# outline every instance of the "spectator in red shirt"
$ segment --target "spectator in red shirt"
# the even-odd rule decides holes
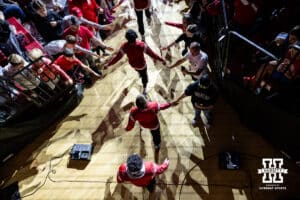
[[[77,37],[77,44],[82,47],[88,49],[90,49],[90,42],[94,43],[96,45],[101,47],[105,49],[107,48],[109,50],[114,50],[111,48],[106,46],[102,41],[95,37],[93,33],[87,28],[85,26],[81,26],[80,23],[80,22],[77,17],[73,16],[70,20],[71,26],[64,30],[64,32],[63,36],[65,37],[68,35],[72,35],[76,37]]]
[[[251,0],[234,0],[234,11],[233,20],[234,24],[239,30],[243,32],[247,32],[254,24],[255,23],[258,11],[258,9],[254,2]]]
[[[72,13],[72,9],[75,7],[77,7],[81,9],[83,16],[86,19],[93,22],[98,23],[98,14],[104,11],[103,10],[98,4],[97,4],[95,0],[68,0],[68,3],[69,13]]]
[[[77,17],[73,16],[70,21],[71,24],[69,28],[65,29],[63,35],[65,39],[68,35],[72,35],[77,38],[77,44],[83,48],[90,50],[90,42],[92,42],[95,46],[99,46],[105,49],[109,50],[113,50],[113,48],[109,47],[106,46],[101,40],[94,36],[94,35],[89,29],[85,27],[80,25],[80,22]],[[100,73],[96,67],[95,62],[93,58],[94,57],[89,54],[85,54],[84,52],[80,52],[76,53],[76,55],[79,59],[87,65],[89,65],[95,72]]]
[[[161,174],[165,171],[166,171],[169,165],[169,160],[165,159],[162,165],[158,165],[152,162],[144,162],[140,156],[136,154],[131,154],[128,158],[126,163],[121,164],[118,171],[117,178],[118,183],[121,183],[125,181],[128,181],[137,186],[142,187],[146,187],[151,194],[155,189],[155,176]]]
[[[288,83],[295,79],[295,78],[299,78],[300,72],[300,42],[293,44],[287,53],[287,54],[283,61],[279,64],[277,68],[273,73],[273,79],[284,83]]]
[[[177,105],[173,103],[165,103],[161,104],[156,102],[147,102],[146,98],[142,95],[138,95],[136,99],[136,107],[133,107],[130,112],[129,119],[128,123],[125,129],[127,131],[129,131],[133,129],[136,121],[138,121],[141,126],[145,128],[150,129],[155,147],[155,151],[158,152],[160,148],[161,137],[160,132],[160,126],[159,121],[157,115],[158,111],[167,109],[173,105]]]
[[[72,16],[76,16],[80,22],[82,24],[87,27],[90,31],[92,31],[95,36],[100,40],[102,41],[102,36],[107,36],[104,34],[109,32],[105,32],[111,30],[111,27],[108,25],[101,25],[98,23],[91,21],[88,20],[84,18],[82,13],[81,9],[77,7],[73,7],[71,12],[70,15],[65,16],[64,19],[65,20],[69,21],[72,17]],[[103,48],[99,47],[93,49],[98,49],[97,51],[101,50],[103,53],[103,55],[108,55],[108,54]],[[99,33],[101,32],[102,34]]]
[[[289,39],[288,37],[289,43],[290,45],[295,44],[300,41],[300,25],[298,25],[294,27],[290,30],[289,35]]]
[[[120,60],[123,56],[125,54],[127,55],[129,63],[139,74],[142,80],[143,88],[143,94],[147,95],[146,94],[146,89],[148,81],[147,68],[146,61],[144,56],[144,52],[145,53],[152,57],[153,59],[161,61],[165,66],[167,64],[166,63],[163,58],[158,55],[155,53],[153,51],[150,47],[148,47],[146,43],[142,42],[143,41],[136,40],[137,36],[136,32],[134,30],[130,29],[126,32],[125,36],[128,41],[122,44],[122,45],[119,51],[116,56],[111,59],[108,63],[104,65],[104,69],[107,69],[109,66],[114,64]]]
[[[133,0],[134,6],[135,11],[137,16],[137,20],[139,32],[141,35],[143,41],[145,41],[145,35],[144,37],[145,32],[143,20],[144,10],[146,15],[148,26],[151,22],[151,14],[150,12],[151,0]]]
[[[293,70],[293,66],[288,67],[287,63],[291,63],[290,62],[292,58],[291,53],[295,50],[289,49],[288,49],[280,63],[279,64],[277,60],[270,61],[266,64],[261,66],[252,80],[254,80],[252,84],[254,88],[255,87],[257,83],[258,87],[254,90],[256,94],[260,94],[262,89],[264,88],[271,91],[271,87],[268,83],[267,85],[266,79],[269,79],[271,74],[273,73],[276,67],[280,67],[281,69],[285,68],[284,72],[286,70],[288,70],[284,74],[290,79],[296,75],[298,70],[298,67],[294,68],[297,69],[297,70]],[[297,25],[290,30],[288,38],[288,43],[291,47],[295,44],[294,49],[296,48],[295,47],[299,46],[300,36],[300,25]],[[290,74],[288,68],[292,67],[291,69],[291,73]],[[282,79],[286,81],[284,82],[289,82],[288,80],[284,79]],[[293,64],[296,66],[299,64],[295,63]],[[282,67],[279,66],[282,65]]]
[[[75,57],[73,49],[66,48],[64,51],[64,54],[60,56],[55,60],[54,64],[58,65],[59,66],[76,82],[81,82],[81,78],[83,78],[83,79],[87,85],[91,85],[92,81],[90,75],[88,74],[92,74],[98,78],[102,76],[98,74],[92,70],[86,65],[82,63],[79,59]]]

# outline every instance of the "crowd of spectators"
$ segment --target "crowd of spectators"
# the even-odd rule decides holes
[[[299,88],[300,68],[299,62],[300,58],[299,52],[300,50],[300,32],[299,15],[300,3],[294,0],[288,1],[277,0],[273,1],[247,0],[224,0],[225,3],[228,22],[228,31],[235,31],[253,42],[257,47],[254,46],[240,37],[235,35],[231,35],[228,48],[227,62],[224,71],[229,78],[244,86],[256,95],[260,96],[275,103],[286,104],[299,98],[296,94]],[[221,12],[221,1],[215,0],[213,5],[213,14]],[[269,54],[267,54],[258,48],[263,47]],[[219,20],[217,27],[221,24]],[[226,35],[226,31],[221,32]],[[212,8],[211,4],[208,8]]]
[[[162,51],[167,50],[183,41],[184,47],[175,62],[167,68],[171,69],[180,66],[182,75],[190,75],[190,83],[181,94],[177,94],[177,98],[171,102],[163,103],[151,102],[147,101],[147,88],[148,78],[147,63],[144,55],[148,54],[155,62],[160,61],[163,65],[167,64],[164,58],[154,52],[146,42],[144,21],[151,27],[153,10],[150,0],[132,0],[132,10],[136,12],[138,32],[131,29],[127,30],[125,36],[126,41],[109,61],[102,66],[104,70],[118,62],[126,54],[129,63],[141,78],[143,89],[140,95],[136,99],[136,106],[131,109],[126,131],[132,130],[137,120],[142,127],[150,129],[156,153],[159,152],[161,139],[159,126],[158,111],[177,105],[184,97],[191,96],[191,102],[194,109],[194,117],[191,121],[192,126],[197,126],[201,121],[207,132],[212,127],[214,106],[217,100],[218,92],[213,81],[213,75],[217,66],[210,67],[211,59],[217,59],[218,55],[212,54],[221,41],[218,34],[228,34],[231,30],[236,32],[268,50],[271,54],[266,54],[243,40],[236,38],[230,40],[230,46],[228,50],[227,64],[224,70],[226,76],[248,87],[254,94],[267,96],[269,100],[274,94],[283,93],[292,85],[298,84],[298,89],[291,92],[299,92],[300,64],[300,40],[299,9],[300,4],[295,0],[288,1],[276,0],[186,0],[188,9],[182,14],[182,22],[170,21],[165,21],[165,25],[179,28],[182,32],[177,39],[164,47],[160,47]],[[18,112],[18,105],[33,104],[39,106],[43,106],[52,99],[58,98],[69,88],[80,85],[92,87],[94,81],[99,79],[102,73],[97,64],[106,56],[114,49],[106,45],[104,41],[111,30],[110,24],[119,16],[114,16],[115,10],[124,0],[117,1],[111,0],[0,0],[0,120],[5,119],[6,115],[11,116]],[[169,161],[165,160],[161,166],[150,163],[144,164],[138,155],[131,155],[126,163],[120,166],[117,178],[118,182],[129,181],[138,186],[147,187],[150,192],[154,192],[155,176],[167,169]],[[161,167],[161,171],[149,175],[153,167]],[[163,3],[171,5],[172,1],[162,1]],[[225,21],[224,10],[227,16]],[[145,12],[146,20],[143,17]]]
[[[93,81],[98,79],[102,73],[97,64],[102,56],[107,56],[112,49],[103,42],[111,30],[110,24],[118,17],[114,15],[116,7],[122,4],[124,0],[116,1],[110,0],[0,0],[0,47],[1,105],[9,105],[8,101],[19,98],[40,105],[59,90],[80,83],[91,87]],[[236,39],[232,41],[225,73],[250,88],[258,96],[266,91],[278,91],[287,86],[299,78],[299,48],[300,28],[298,24],[297,1],[271,0],[266,1],[256,0],[224,0],[229,29],[236,31],[268,50],[279,59],[274,60],[269,56],[251,48]],[[171,67],[179,66],[186,60],[190,61],[190,66],[181,66],[181,70],[184,75],[190,74],[195,82],[206,74],[211,75],[212,71],[207,63],[217,56],[212,54],[215,47],[217,31],[221,31],[225,24],[220,23],[224,18],[221,0],[190,0],[186,1],[188,8],[182,15],[182,22],[165,21],[166,25],[181,29],[182,33],[177,39],[165,47],[161,47],[161,51],[168,50],[182,41],[186,44],[182,50],[182,56]],[[143,16],[144,10],[149,27],[153,21],[151,15],[153,11],[151,1],[147,0],[143,5],[138,1],[133,1],[130,9],[135,10],[141,41],[145,43],[145,32]],[[163,3],[170,4],[174,2],[163,1]]]
[[[4,113],[16,113],[18,108],[15,103],[19,101],[23,104],[32,103],[38,106],[43,106],[52,99],[58,98],[67,89],[77,84],[81,84],[85,86],[91,86],[93,81],[101,76],[101,71],[96,65],[96,61],[100,62],[100,57],[110,55],[107,51],[111,51],[114,49],[105,45],[102,39],[106,37],[110,30],[109,20],[98,20],[101,18],[105,18],[112,14],[114,6],[113,1],[106,1],[101,3],[105,8],[99,6],[95,0],[36,0],[20,1],[0,0],[0,70],[1,116]]]

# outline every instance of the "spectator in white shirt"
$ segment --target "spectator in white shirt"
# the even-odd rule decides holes
[[[206,53],[202,51],[200,47],[200,43],[196,42],[192,42],[190,45],[190,49],[189,50],[184,56],[184,57],[178,60],[172,65],[171,64],[170,68],[173,68],[183,63],[187,60],[189,60],[190,66],[189,64],[189,69],[186,69],[183,65],[181,69],[183,74],[185,75],[187,74],[191,75],[193,80],[197,80],[203,75],[211,71],[208,66],[208,57]]]
[[[50,57],[55,58],[56,58],[62,54],[63,54],[65,48],[69,48],[74,50],[74,52],[82,52],[88,55],[98,57],[99,59],[99,55],[90,50],[84,48],[76,44],[76,42],[77,42],[75,37],[71,35],[67,35],[65,41],[64,39],[60,40],[54,40],[50,42],[46,45],[44,46],[44,50]]]

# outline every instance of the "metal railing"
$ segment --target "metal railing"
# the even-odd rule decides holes
[[[3,76],[0,76],[0,122],[4,122],[17,116],[32,105],[39,107],[44,107],[63,96],[70,89],[70,85],[65,85],[65,83],[60,75],[56,73],[52,67],[52,63],[48,64],[43,61],[43,57],[42,57],[25,66],[21,69],[9,74],[3,74]],[[39,69],[34,69],[33,66],[34,63],[41,61],[43,62],[43,64],[44,70],[38,72]],[[46,72],[50,72],[54,77],[50,77],[49,73]]]
[[[299,75],[293,77],[286,82],[282,82],[288,77],[283,77],[287,74],[281,72],[282,77],[276,77],[274,73],[285,59],[284,55],[276,56],[268,50],[237,31],[232,29],[228,21],[224,0],[221,0],[222,6],[221,13],[213,26],[216,27],[211,35],[214,35],[214,43],[212,43],[213,51],[213,64],[217,79],[221,85],[223,84],[225,79],[244,88],[264,99],[276,106],[281,108],[290,113],[300,116],[300,105],[298,100],[300,99],[299,91],[300,87],[299,83],[300,83]],[[293,48],[299,53],[297,53],[289,59],[289,64],[286,68],[290,68],[295,62],[296,58],[300,53],[300,45],[293,45],[288,48]],[[278,61],[273,63],[277,63],[277,66],[268,66],[270,71],[266,74],[266,80],[261,77],[260,70],[265,70],[265,69],[271,60]],[[261,84],[266,82],[268,83],[267,87],[264,86],[262,94]]]
[[[217,77],[223,78],[225,73],[224,70],[226,67],[228,63],[228,59],[230,58],[230,49],[234,39],[237,39],[243,42],[250,47],[254,48],[258,51],[274,59],[275,60],[280,60],[276,56],[267,50],[256,43],[252,41],[240,33],[234,30],[230,30],[229,24],[228,21],[228,17],[224,0],[221,0],[222,11],[222,15],[219,15],[219,24],[216,26],[220,28],[219,29],[215,31],[218,32],[216,50],[217,58],[215,59],[219,61],[216,63],[217,71],[219,76]]]

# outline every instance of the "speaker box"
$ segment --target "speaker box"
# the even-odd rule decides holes
[[[71,150],[70,155],[70,159],[73,160],[89,160],[91,159],[92,149],[93,151],[93,146],[90,144],[74,144]]]

